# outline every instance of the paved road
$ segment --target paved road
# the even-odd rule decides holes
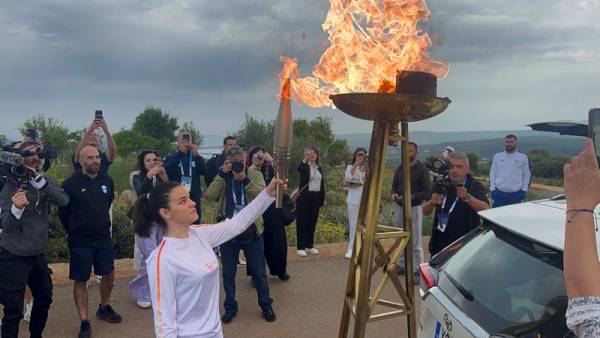
[[[348,261],[342,258],[330,257],[291,262],[288,269],[292,278],[286,282],[271,278],[270,285],[274,306],[278,319],[275,323],[267,323],[260,316],[260,311],[257,305],[255,290],[251,288],[248,278],[242,268],[238,269],[238,289],[239,313],[232,323],[224,326],[225,337],[283,337],[290,338],[337,337],[337,333],[341,314],[343,294],[347,277]],[[127,279],[119,279],[113,295],[113,306],[125,318],[121,324],[110,324],[93,319],[92,324],[94,338],[137,337],[153,337],[151,310],[142,310],[137,307],[128,294]],[[48,325],[44,336],[48,338],[62,338],[77,337],[78,329],[78,320],[72,297],[72,289],[70,285],[56,285],[55,290],[55,300],[50,313]],[[372,323],[368,325],[367,337],[388,338],[406,337],[405,318],[396,319]],[[99,299],[98,285],[94,285],[90,290],[90,313],[94,315]],[[27,327],[23,323],[20,337],[28,337]],[[393,297],[393,291],[390,287],[386,292],[390,299],[398,299]]]

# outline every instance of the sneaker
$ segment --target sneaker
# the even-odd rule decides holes
[[[312,255],[318,255],[319,253],[319,251],[317,249],[313,248],[309,248],[305,251],[308,251],[306,252]]]
[[[307,257],[307,252],[304,250],[297,250],[297,252],[296,252],[298,256],[303,257]]]
[[[97,310],[96,315],[99,319],[104,320],[110,323],[119,323],[122,321],[122,317],[114,311],[114,309],[109,305],[99,305],[98,312]]]
[[[352,254],[351,252],[347,252],[344,257],[347,259],[351,259],[352,255]]]
[[[237,312],[230,311],[226,311],[224,315],[223,315],[221,319],[223,324],[229,324],[237,314]]]
[[[32,309],[32,302],[30,302],[25,304],[25,308],[24,317],[23,316],[24,321],[29,322],[30,322],[31,315]]]
[[[272,308],[270,307],[262,311],[262,317],[268,322],[272,322],[276,321],[276,316]]]
[[[289,280],[290,279],[290,275],[287,273],[282,273],[277,275],[280,280],[285,281]]]
[[[89,320],[82,320],[80,325],[80,329],[79,333],[78,338],[91,338],[92,336],[92,332],[91,325]]]
[[[244,260],[240,258],[238,260],[238,266],[243,266],[247,265],[247,262]]]
[[[149,301],[142,301],[138,300],[137,303],[138,307],[142,308],[143,309],[147,309],[151,307],[152,305],[153,304]]]
[[[419,272],[415,272],[413,276],[413,279],[414,285],[420,285],[421,277],[420,279],[420,274]]]
[[[102,275],[96,275],[96,282],[97,284],[101,284],[102,279]]]

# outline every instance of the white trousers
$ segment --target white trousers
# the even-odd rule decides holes
[[[353,253],[353,247],[356,233],[357,223],[360,204],[347,203],[347,211],[349,231],[349,238],[347,250],[348,255]]]
[[[424,262],[424,255],[422,241],[422,228],[423,218],[422,205],[411,207],[411,212],[412,222],[411,233],[413,249],[413,272],[418,271],[419,265],[420,263]],[[403,208],[395,202],[394,204],[394,226],[400,228],[404,228]],[[400,266],[404,268],[404,254],[400,258]]]

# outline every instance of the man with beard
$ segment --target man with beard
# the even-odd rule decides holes
[[[412,222],[411,231],[413,251],[413,273],[415,285],[420,283],[420,275],[418,271],[419,264],[424,261],[424,257],[422,243],[422,223],[423,221],[422,202],[428,199],[430,194],[431,186],[429,171],[420,161],[416,160],[418,149],[417,143],[409,142],[408,149],[410,171],[411,173],[411,197],[410,195]],[[403,209],[404,195],[403,168],[401,164],[395,171],[394,178],[390,194],[390,199],[395,202],[394,217],[394,226],[400,228],[404,227]],[[398,270],[400,274],[404,273],[404,256],[402,254]]]
[[[529,187],[531,175],[529,165],[529,161],[527,155],[517,151],[517,137],[514,135],[507,135],[504,140],[505,150],[494,155],[490,171],[489,178],[492,201],[492,207],[496,207],[524,202],[526,193]]]
[[[481,219],[476,212],[490,208],[489,207],[485,190],[482,184],[471,175],[468,157],[464,154],[456,153],[450,157],[450,164],[449,177],[452,183],[450,186],[441,193],[433,193],[430,200],[423,205],[423,215],[429,215],[435,211],[431,237],[429,245],[431,256],[433,256],[452,243],[473,229],[480,225]]]
[[[73,167],[75,171],[81,171],[81,166],[77,157],[81,150],[86,146],[91,146],[98,149],[100,143],[100,139],[97,130],[101,128],[106,136],[107,146],[107,153],[100,152],[100,157],[101,161],[100,168],[100,173],[104,174],[108,174],[108,169],[116,157],[117,149],[116,143],[114,141],[104,118],[95,118],[87,129],[86,133],[76,148],[73,157]]]
[[[63,187],[70,197],[70,203],[65,207],[59,209],[59,215],[68,235],[68,241],[70,256],[69,278],[74,281],[74,297],[80,320],[81,320],[79,338],[91,337],[91,327],[88,315],[88,292],[85,284],[89,280],[92,266],[95,274],[102,276],[100,289],[101,303],[96,313],[97,317],[110,323],[121,323],[121,316],[116,313],[109,304],[114,280],[114,254],[110,231],[111,222],[109,215],[110,206],[114,198],[114,187],[112,179],[106,174],[101,173],[101,158],[98,150],[91,146],[85,146],[78,155],[81,172],[77,172],[63,183]]]
[[[43,173],[44,161],[40,154],[41,144],[36,141],[25,141],[19,145],[19,150],[25,152],[23,164],[32,177],[27,180],[26,188],[22,189],[17,182],[7,181],[0,193],[1,224],[0,241],[0,302],[4,307],[1,337],[18,338],[19,323],[23,316],[23,302],[26,285],[30,288],[34,298],[29,327],[30,337],[41,337],[48,317],[48,311],[52,302],[52,283],[45,253],[48,243],[49,203],[64,207],[69,201],[67,194]]]

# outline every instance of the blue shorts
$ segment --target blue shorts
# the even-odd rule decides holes
[[[70,263],[69,278],[74,281],[85,282],[90,279],[92,266],[96,275],[109,275],[114,269],[114,254],[112,242],[106,242],[106,243],[93,246],[79,247],[69,249],[70,255]]]

